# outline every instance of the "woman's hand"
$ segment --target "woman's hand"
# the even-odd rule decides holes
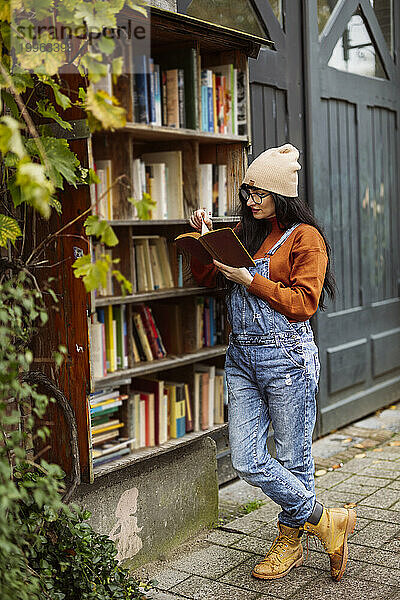
[[[253,277],[250,273],[247,268],[244,267],[240,268],[232,267],[224,264],[214,259],[213,258],[213,263],[222,274],[228,279],[232,281],[237,283],[242,284],[247,288],[249,287],[253,279]]]
[[[191,226],[195,229],[199,231],[201,231],[202,224],[202,220],[204,220],[204,223],[207,225],[208,229],[212,230],[213,228],[212,222],[211,220],[204,209],[197,209],[192,215],[189,219],[189,222]]]

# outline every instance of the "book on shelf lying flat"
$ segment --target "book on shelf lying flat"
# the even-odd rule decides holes
[[[208,231],[203,234],[196,232],[191,232],[179,235],[175,239],[178,247],[191,253],[200,261],[204,264],[211,264],[214,258],[224,264],[234,267],[243,267],[256,266],[254,261],[242,243],[231,228],[220,228],[222,229]]]

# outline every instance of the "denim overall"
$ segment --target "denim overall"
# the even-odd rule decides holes
[[[228,394],[228,424],[232,463],[239,476],[253,486],[260,487],[271,499],[283,508],[278,517],[280,522],[291,527],[296,527],[304,523],[312,513],[315,501],[314,472],[314,462],[311,451],[313,430],[316,418],[316,393],[319,376],[318,352],[309,321],[290,323],[284,315],[272,309],[268,302],[248,292],[243,284],[235,284],[227,299],[228,317],[232,328],[225,366]],[[250,267],[248,272],[269,278],[270,259],[279,249],[299,224],[295,224],[285,232],[275,245],[260,259],[255,259],[256,266]],[[271,457],[267,447],[267,438],[269,425],[273,426],[276,451],[276,458]]]

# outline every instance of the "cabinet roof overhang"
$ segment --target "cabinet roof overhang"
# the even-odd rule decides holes
[[[150,13],[152,46],[157,51],[171,44],[197,41],[200,45],[201,50],[208,52],[220,52],[224,50],[240,50],[249,57],[257,59],[262,44],[263,45],[275,50],[273,41],[257,36],[193,17],[154,7],[148,7]],[[125,17],[135,15],[135,19],[140,21],[140,17],[130,9],[124,9],[121,14]]]

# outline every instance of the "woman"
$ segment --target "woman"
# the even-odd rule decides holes
[[[297,197],[299,162],[299,152],[291,143],[262,152],[248,167],[240,190],[241,220],[234,230],[256,262],[255,268],[233,268],[214,260],[214,266],[204,267],[194,257],[191,264],[194,277],[203,285],[214,285],[218,271],[228,280],[227,306],[231,332],[225,367],[228,390],[228,420],[232,463],[239,476],[260,489],[283,509],[278,516],[278,534],[265,557],[252,571],[253,576],[265,579],[276,579],[284,576],[294,567],[303,564],[303,551],[300,539],[304,531],[319,537],[330,557],[332,579],[338,581],[344,573],[348,556],[347,537],[355,529],[356,511],[343,508],[326,508],[316,500],[314,482],[314,462],[312,456],[312,435],[316,418],[316,394],[319,376],[318,350],[314,341],[309,319],[319,307],[323,309],[326,295],[334,297],[334,280],[330,268],[330,248],[324,235],[307,205]],[[212,224],[203,210],[197,210],[190,219],[191,226],[200,230],[202,218],[211,229]],[[274,432],[276,459],[267,450],[267,433],[271,422]]]

